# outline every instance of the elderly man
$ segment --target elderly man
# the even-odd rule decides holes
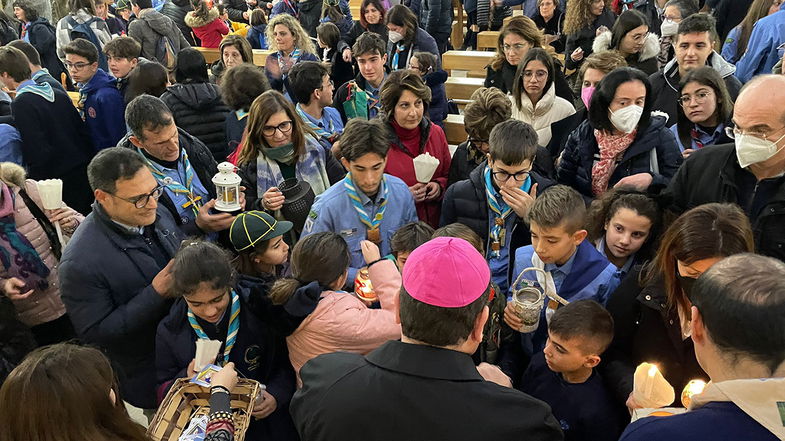
[[[80,226],[64,251],[59,272],[63,302],[80,339],[85,343],[97,345],[104,350],[117,370],[123,399],[151,415],[157,406],[155,391],[155,336],[158,323],[168,312],[171,302],[167,299],[171,286],[170,261],[183,239],[169,211],[157,203],[163,190],[138,154],[126,149],[114,147],[99,152],[88,166],[87,175],[95,196],[92,212]]]
[[[713,266],[700,277],[691,291],[691,335],[697,360],[712,381],[701,394],[693,396],[688,413],[667,418],[648,417],[629,425],[620,441],[666,440],[672,441],[703,440],[721,441],[740,440],[772,441],[785,439],[785,428],[782,415],[785,392],[785,326],[785,264],[775,259],[749,254],[741,254],[726,258]]]
[[[564,439],[558,424],[546,404],[511,388],[510,380],[495,366],[482,364],[476,369],[471,357],[482,341],[484,325],[489,315],[490,271],[484,257],[463,239],[439,236],[411,252],[404,267],[399,303],[402,341],[390,341],[365,356],[340,352],[319,356],[306,363],[300,372],[304,387],[295,394],[290,408],[293,419],[302,439],[313,441],[336,440],[350,441],[372,439],[381,441],[424,440],[543,441]]]
[[[762,254],[785,260],[785,169],[785,109],[782,105],[785,100],[785,77],[778,75],[767,75],[755,78],[743,88],[734,108],[733,121],[735,128],[727,130],[736,143],[708,147],[693,153],[681,167],[671,181],[668,191],[673,199],[671,210],[678,214],[699,205],[712,202],[728,202],[735,203],[742,207],[750,218],[755,235],[756,249]]]

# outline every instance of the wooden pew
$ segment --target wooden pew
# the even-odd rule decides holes
[[[447,98],[455,100],[469,100],[474,91],[484,86],[484,78],[477,78],[449,77],[445,84]]]
[[[448,144],[457,145],[467,140],[467,134],[464,125],[464,119],[463,115],[450,114],[444,121],[445,133],[448,143]]]
[[[477,50],[481,51],[490,50],[495,50],[500,32],[498,31],[484,31],[477,34]]]
[[[469,71],[469,76],[485,77],[485,68],[491,61],[495,55],[493,52],[469,51],[453,51],[446,51],[442,56],[442,61],[443,69],[449,73],[453,70]]]
[[[211,64],[220,59],[220,53],[218,48],[193,47],[202,53],[207,63]],[[258,66],[264,67],[267,56],[274,52],[271,50],[261,50],[253,49],[253,63]]]

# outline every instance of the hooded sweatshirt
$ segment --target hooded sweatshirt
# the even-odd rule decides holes
[[[164,62],[156,58],[156,47],[160,39],[164,36],[168,37],[175,53],[177,53],[182,49],[190,46],[177,26],[170,18],[153,9],[144,9],[139,14],[138,18],[129,24],[128,35],[140,42],[142,47],[140,56],[152,61]]]
[[[86,84],[82,85],[80,92],[81,113],[90,133],[96,151],[106,148],[116,146],[118,141],[126,134],[126,126],[124,118],[124,112],[125,108],[122,93],[118,90],[115,79],[99,68],[96,73]]]
[[[206,17],[199,17],[195,15],[194,11],[188,12],[185,17],[185,23],[192,28],[195,35],[200,39],[202,47],[211,48],[219,48],[220,43],[224,35],[227,35],[230,31],[226,24],[219,18],[219,14],[217,8],[211,8]]]
[[[205,82],[199,83],[176,84],[168,88],[161,98],[172,111],[176,125],[204,143],[209,149],[218,163],[224,161],[230,150],[225,139],[225,123],[226,117],[230,110],[222,100],[219,87],[214,84]]]
[[[785,424],[782,412],[785,393],[785,378],[770,378],[768,379],[748,379],[732,380],[715,383],[709,383],[701,394],[693,396],[687,413],[664,418],[649,417],[637,421],[630,425],[622,436],[621,441],[660,439],[674,441],[703,439],[717,441],[742,440],[771,441],[785,439]]]

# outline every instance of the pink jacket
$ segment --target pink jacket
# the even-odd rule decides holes
[[[394,262],[387,259],[372,266],[369,271],[371,282],[379,299],[382,309],[370,309],[353,294],[344,292],[324,291],[316,308],[287,339],[290,360],[297,374],[300,387],[299,369],[309,360],[321,354],[342,351],[366,354],[389,340],[398,340],[401,336],[401,325],[396,323],[398,298],[401,282],[401,276]]]
[[[10,184],[9,186],[14,195],[14,204],[15,210],[14,217],[17,231],[24,235],[32,244],[44,262],[51,270],[48,280],[49,288],[43,292],[36,291],[28,298],[14,302],[20,321],[29,326],[34,326],[52,321],[59,318],[65,314],[65,308],[60,297],[58,275],[58,262],[51,250],[49,239],[40,225],[25,203],[24,199],[19,194],[19,188]],[[25,180],[25,189],[32,200],[42,207],[36,182],[32,180]],[[83,221],[83,215],[78,215],[79,222]],[[63,231],[64,235],[71,232]],[[7,276],[0,274],[3,279]]]

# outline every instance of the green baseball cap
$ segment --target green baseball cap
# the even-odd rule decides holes
[[[230,240],[233,246],[238,252],[246,250],[253,247],[259,242],[266,241],[284,234],[290,231],[293,226],[292,222],[286,221],[279,221],[269,214],[262,211],[253,210],[241,213],[235,219],[230,227]]]

